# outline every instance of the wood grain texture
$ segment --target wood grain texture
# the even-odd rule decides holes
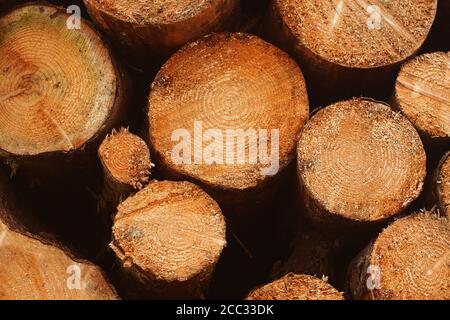
[[[414,59],[403,65],[396,82],[395,93],[395,104],[408,118],[425,138],[439,140],[443,143],[450,143],[450,53],[437,52],[421,55]]]
[[[213,271],[222,251],[226,244],[225,233],[225,220],[217,203],[198,187],[188,182],[153,181],[146,187],[120,204],[114,221],[113,232],[113,241],[110,245],[123,266],[123,277],[134,277],[134,281],[129,286],[130,292],[137,288],[145,297],[170,298],[201,298],[210,280]]]
[[[117,205],[128,197],[133,191],[137,191],[143,188],[149,181],[152,166],[149,149],[146,143],[139,137],[129,132],[128,129],[123,128],[118,131],[114,130],[105,138],[99,148],[98,153],[103,169],[103,184],[99,209],[103,211],[107,211],[107,215],[115,214]]]
[[[354,299],[399,300],[450,300],[450,271],[449,267],[450,257],[450,224],[447,219],[438,217],[430,213],[420,213],[396,221],[381,233],[376,240],[358,255],[352,263],[349,269],[349,287]],[[376,266],[379,270],[380,282],[378,287],[366,285],[370,282],[370,266]]]
[[[275,185],[281,173],[295,159],[295,143],[300,130],[307,119],[309,110],[305,83],[300,69],[284,52],[254,36],[241,33],[225,33],[205,37],[186,46],[174,55],[162,68],[152,84],[148,111],[150,144],[154,147],[156,164],[169,178],[190,180],[200,185],[222,204],[250,202],[257,202],[258,196],[271,189],[276,191]],[[201,124],[203,140],[202,149],[215,142],[222,140],[223,144],[212,152],[199,152],[195,149],[189,157],[191,163],[174,161],[173,151],[177,144],[173,134],[180,130],[190,135],[193,140],[189,148],[194,147],[196,131],[200,129]],[[269,163],[263,163],[261,156],[251,161],[250,150],[254,154],[266,150],[270,157],[271,145],[278,147],[278,157],[272,163],[278,166],[276,172],[265,174],[263,169],[271,167]],[[236,141],[232,136],[238,132],[244,133],[242,161],[238,161]],[[266,143],[260,138],[261,130],[265,130]],[[278,130],[278,141],[276,136],[271,134],[273,130]],[[231,143],[231,148],[227,148],[227,138]],[[257,136],[247,135],[249,130]],[[203,135],[208,132],[209,138]]]
[[[137,60],[149,62],[153,58],[165,58],[181,46],[206,34],[225,30],[230,27],[238,12],[239,0],[196,0],[146,1],[138,0],[128,1],[122,0],[118,1],[106,0],[84,0],[90,15],[100,28],[121,44],[126,50],[129,55],[134,56]]]
[[[248,295],[247,300],[344,300],[343,295],[325,281],[319,279],[312,276],[292,274],[288,274],[282,278],[254,290]]]
[[[308,216],[312,222],[324,229],[343,235],[345,229],[357,232],[373,227],[402,213],[421,193],[426,175],[426,155],[419,135],[407,119],[384,104],[370,100],[353,99],[334,104],[317,112],[307,124],[301,134],[298,146],[298,173],[301,197],[305,202]]]
[[[396,71],[401,63],[417,53],[426,38],[434,20],[437,9],[437,0],[401,0],[397,1],[333,0],[278,0],[273,2],[273,6],[268,30],[274,41],[294,54],[302,64],[308,79],[319,95],[327,94],[341,98],[349,97],[363,93],[381,95],[393,83]]]
[[[76,258],[65,248],[53,240],[46,239],[42,236],[35,233],[40,227],[33,216],[25,210],[21,206],[15,199],[11,188],[9,179],[0,172],[0,300],[105,300],[118,299],[117,294],[100,268],[87,261]]]
[[[66,23],[68,16],[63,8],[42,4],[25,4],[0,17],[0,155],[8,160],[11,165],[29,167],[48,173],[60,167],[71,158],[77,158],[101,140],[121,119],[124,103],[124,77],[98,33],[82,20],[80,29],[68,29]],[[38,42],[46,45],[37,46]]]

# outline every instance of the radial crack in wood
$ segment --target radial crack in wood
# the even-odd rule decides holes
[[[226,243],[225,234],[225,220],[217,203],[198,187],[188,182],[153,181],[143,189],[120,204],[114,223],[112,248],[123,265],[122,277],[126,278],[130,274],[134,282],[127,287],[132,292],[135,287],[142,296],[164,298],[202,298],[215,266]]]
[[[124,103],[125,79],[99,34],[82,19],[80,29],[70,29],[67,25],[68,15],[63,8],[45,4],[25,4],[16,8],[0,17],[0,155],[10,163],[41,169],[45,174],[61,166],[69,157],[64,154],[87,154],[86,148],[100,141],[121,119]]]

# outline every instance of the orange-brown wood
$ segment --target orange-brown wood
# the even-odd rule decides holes
[[[255,203],[268,196],[266,191],[274,191],[282,172],[295,159],[295,145],[300,130],[308,117],[308,102],[305,83],[300,69],[284,52],[254,36],[241,33],[223,33],[209,36],[187,45],[173,56],[161,69],[151,87],[148,112],[150,145],[154,148],[156,165],[170,178],[191,180],[199,184],[224,206],[233,203]],[[240,149],[236,137],[240,131],[242,139]],[[260,156],[266,149],[269,162]],[[252,160],[251,153],[257,157]]]
[[[231,25],[238,12],[240,0],[192,0],[148,1],[134,0],[130,1],[120,0],[84,0],[90,15],[97,25],[125,48],[125,53],[139,60],[130,63],[140,62],[147,65],[154,58],[164,58],[181,46],[206,34],[228,29]]]
[[[342,236],[355,236],[359,232],[363,233],[400,214],[418,197],[422,190],[426,173],[426,155],[418,133],[407,119],[399,113],[394,112],[389,106],[375,101],[364,99],[353,99],[334,104],[318,111],[306,125],[301,134],[298,145],[298,174],[301,197],[305,204],[307,214],[311,221],[322,228]],[[345,230],[353,232],[346,234]]]
[[[350,291],[355,299],[399,300],[450,300],[450,224],[447,218],[440,218],[431,213],[419,213],[396,221],[386,229],[353,261],[349,270],[349,285]]]
[[[115,214],[115,208],[121,201],[126,199],[132,192],[142,189],[148,183],[151,172],[152,163],[151,162],[149,149],[146,143],[139,137],[129,132],[128,129],[123,128],[118,131],[114,130],[103,141],[99,148],[98,153],[103,169],[103,185],[101,197],[101,210],[111,208],[114,212],[108,212],[107,214]]]
[[[325,100],[332,101],[337,98],[346,98],[363,93],[371,96],[375,95],[386,97],[386,93],[394,81],[396,71],[401,63],[417,53],[425,40],[432,25],[437,11],[437,0],[408,0],[388,1],[378,0],[369,2],[360,0],[275,0],[273,4],[268,32],[272,34],[273,41],[286,48],[296,56],[304,69],[314,94],[319,101]]]
[[[308,275],[288,274],[282,278],[254,290],[247,296],[247,300],[344,300],[343,295],[325,281]]]
[[[142,297],[171,298],[202,298],[222,251],[226,244],[225,233],[225,221],[220,209],[216,202],[197,186],[188,182],[152,181],[143,189],[120,204],[114,221],[113,232],[113,241],[110,245],[123,267],[121,277],[132,279],[128,285],[128,294],[133,295],[135,289]]]
[[[42,4],[25,4],[0,17],[0,155],[14,166],[31,167],[43,173],[51,173],[80,155],[85,154],[107,134],[121,120],[124,103],[124,84],[123,77],[108,49],[97,32],[92,29],[83,19],[80,23],[81,29],[68,29],[67,22],[69,17],[63,8]]]
[[[0,300],[103,300],[118,299],[117,295],[100,268],[87,261],[76,258],[66,249],[53,240],[49,240],[35,234],[43,229],[32,215],[22,208],[15,198],[7,177],[1,172],[0,177]]]
[[[449,144],[450,140],[450,77],[448,76],[450,72],[450,53],[438,52],[423,54],[403,65],[396,82],[394,102],[396,107],[403,112],[419,131],[426,140],[439,140],[439,142]]]

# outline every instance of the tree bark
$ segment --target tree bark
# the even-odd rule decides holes
[[[435,181],[435,191],[436,199],[441,215],[450,217],[450,152],[447,152],[442,159],[437,169],[437,177]]]
[[[231,27],[233,20],[238,15],[239,0],[216,0],[210,1],[200,0],[178,1],[153,1],[144,3],[138,1],[84,0],[91,17],[103,31],[116,40],[129,56],[133,57],[132,63],[139,63],[144,66],[153,60],[161,60],[166,58],[181,46],[206,34],[226,30]]]
[[[327,277],[327,282],[334,283],[336,279],[336,265],[335,256],[339,245],[338,241],[328,239],[319,232],[310,228],[301,227],[298,235],[295,239],[293,245],[293,250],[289,257],[286,261],[275,268],[273,274],[275,279],[290,273],[315,276],[321,278]]]

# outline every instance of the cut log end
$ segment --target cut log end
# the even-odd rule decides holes
[[[450,217],[450,151],[442,159],[438,169],[439,170],[436,185],[438,199],[438,203],[441,214]]]
[[[450,138],[450,53],[436,52],[435,53],[425,54],[414,59],[403,66],[397,79],[395,101],[398,107],[418,129],[422,133],[429,138]]]
[[[63,9],[43,4],[30,4],[19,7],[0,18],[0,123],[0,151],[13,156],[21,156],[57,152],[64,152],[79,149],[98,134],[115,110],[115,106],[118,94],[118,75],[109,53],[98,34],[82,20],[80,29],[68,29],[68,16]],[[46,45],[35,45],[43,42]]]
[[[113,287],[109,284],[107,279],[99,268],[86,261],[78,260],[72,257],[64,247],[54,241],[47,241],[34,234],[46,231],[33,215],[22,207],[15,197],[8,178],[0,171],[0,300],[102,300],[117,299],[118,297]]]
[[[113,242],[111,246],[125,267],[136,267],[146,281],[149,293],[160,287],[158,295],[167,297],[188,296],[199,297],[207,284],[222,251],[226,244],[225,231],[225,221],[218,205],[203,191],[199,187],[187,182],[159,182],[153,181],[145,188],[119,205],[113,228]]]
[[[113,300],[118,298],[116,294],[99,268],[88,263],[75,261],[59,248],[43,243],[37,240],[3,228],[0,221],[0,261],[7,262],[0,264],[0,300]]]
[[[311,53],[323,61],[351,68],[370,68],[390,65],[405,60],[416,52],[425,40],[434,20],[437,8],[437,0],[424,0],[372,1],[368,3],[364,1],[346,0],[331,1],[303,0],[276,0],[274,7],[275,13],[280,19],[290,34],[295,38]]]
[[[195,0],[150,1],[108,0],[85,0],[89,8],[94,6],[124,21],[137,24],[150,24],[161,25],[173,23],[192,18],[208,8],[215,5],[214,2],[219,3],[225,1]]]
[[[170,173],[191,179],[213,190],[246,190],[260,187],[262,183],[288,165],[295,156],[295,146],[297,135],[308,117],[308,103],[305,83],[300,69],[287,55],[277,48],[254,36],[240,33],[231,34],[227,33],[208,36],[186,46],[173,56],[163,67],[154,81],[149,99],[150,140],[162,164]],[[275,156],[268,161],[262,161],[260,155],[263,150],[267,151],[267,156]],[[279,145],[279,154],[275,154],[273,147]],[[276,134],[274,130],[279,131],[279,141]],[[268,149],[260,149],[263,144]],[[227,143],[231,143],[231,147],[227,147]]]
[[[261,287],[253,291],[248,295],[247,300],[344,300],[343,295],[325,281],[308,275],[304,275],[288,274],[282,278]]]
[[[370,100],[354,99],[334,104],[321,110],[308,122],[301,134],[298,147],[298,174],[302,193],[311,219],[315,222],[333,225],[335,220],[341,221],[368,223],[383,221],[401,213],[421,193],[426,173],[426,158],[424,149],[419,136],[408,120],[400,114],[393,112],[389,106]]]
[[[143,1],[84,0],[91,17],[103,30],[117,40],[140,59],[146,58],[142,53],[152,56],[165,56],[186,43],[209,33],[226,30],[232,23],[234,16],[239,6],[239,0],[199,0]]]
[[[131,133],[126,128],[119,131],[113,131],[102,143],[99,148],[98,154],[102,164],[105,176],[115,185],[122,185],[129,189],[140,189],[148,182],[151,171],[150,151],[146,143],[139,137]]]
[[[401,299],[414,300],[431,299],[450,300],[450,224],[448,219],[438,217],[430,213],[421,213],[398,220],[384,230],[372,245],[368,247],[354,260],[349,271],[349,287],[355,299],[380,299],[397,300]]]

